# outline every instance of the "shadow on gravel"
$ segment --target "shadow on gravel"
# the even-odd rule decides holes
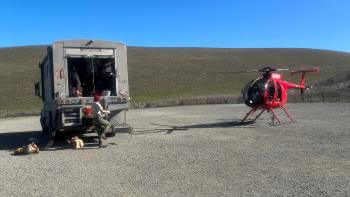
[[[56,151],[68,149],[73,149],[71,144],[66,140],[70,139],[73,136],[77,136],[81,139],[82,139],[84,143],[84,147],[76,150],[92,149],[99,148],[98,145],[98,141],[97,136],[89,136],[73,134],[66,134],[64,135],[60,135],[55,137],[55,140],[53,144],[48,148],[45,147],[46,141],[45,137],[41,137],[39,141],[39,146],[43,148],[39,150],[50,151]]]
[[[164,132],[168,134],[170,134],[174,131],[188,130],[190,129],[197,128],[201,129],[212,128],[219,128],[238,127],[242,127],[247,128],[246,125],[251,127],[249,128],[253,128],[256,126],[251,126],[250,125],[254,124],[256,122],[252,121],[242,122],[239,120],[235,121],[227,121],[211,123],[201,124],[187,125],[181,126],[165,125],[153,123],[149,123],[152,125],[164,127],[168,127],[166,128],[159,128],[147,129],[143,129],[137,130],[139,129],[135,128],[134,129],[133,135],[139,135],[151,133],[157,133]]]
[[[18,132],[0,133],[0,150],[4,150],[13,151],[17,148],[27,145],[33,141],[39,146],[40,151],[42,151],[44,146],[47,144],[47,137],[43,135],[41,131],[27,131],[25,132]],[[95,148],[99,148],[98,144],[98,140],[96,135],[90,136],[84,135],[71,134],[67,135],[60,135],[56,137],[54,142],[49,149],[45,151],[54,151],[66,149],[72,149],[72,145],[67,142],[67,138],[68,139],[75,135],[82,139],[84,143],[84,147],[78,150],[90,149]],[[105,144],[108,146],[113,145],[117,145],[113,143],[108,143],[108,139]]]
[[[39,136],[40,138],[41,131],[28,131],[24,132],[16,132],[4,133],[0,133],[0,150],[13,150],[19,147],[24,146],[30,143],[29,139],[30,140],[32,138],[38,139]]]

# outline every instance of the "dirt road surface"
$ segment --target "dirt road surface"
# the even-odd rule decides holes
[[[98,149],[94,136],[82,138],[86,143],[86,149],[74,150],[63,140],[56,143],[53,148],[35,155],[15,156],[11,154],[16,147],[26,144],[29,138],[38,136],[40,132],[39,117],[29,117],[5,119],[0,119],[0,196],[350,196],[350,103],[309,103],[307,104],[288,104],[287,108],[297,123],[270,126],[271,114],[264,114],[256,123],[239,125],[239,119],[249,110],[245,105],[208,105],[132,110],[128,112],[128,121],[134,128],[134,134],[121,133],[106,141],[107,147]],[[283,113],[278,111],[284,122],[288,122]]]

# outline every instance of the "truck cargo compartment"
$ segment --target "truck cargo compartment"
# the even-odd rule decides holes
[[[87,57],[67,57],[68,72],[69,96],[80,96],[86,97],[91,96],[95,92],[104,92],[102,91],[110,92],[110,95],[116,95],[116,90],[115,85],[116,81],[115,58],[106,57],[93,57],[95,58]],[[79,90],[81,95],[76,94],[75,90]]]

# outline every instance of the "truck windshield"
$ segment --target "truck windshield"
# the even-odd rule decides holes
[[[116,83],[115,58],[106,58],[100,57],[96,58],[76,57],[67,57],[68,73],[69,96],[73,97],[76,96],[80,96],[87,97],[92,96],[94,92],[104,92],[102,91],[110,92],[111,95],[116,95]]]

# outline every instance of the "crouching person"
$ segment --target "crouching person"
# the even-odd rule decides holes
[[[111,123],[102,117],[105,117],[105,115],[110,113],[110,111],[106,110],[105,111],[100,103],[101,99],[102,101],[102,96],[95,94],[94,97],[94,102],[92,106],[93,124],[97,130],[98,132],[99,147],[103,146],[102,145],[102,139],[105,140],[106,140],[106,133],[111,127]]]

